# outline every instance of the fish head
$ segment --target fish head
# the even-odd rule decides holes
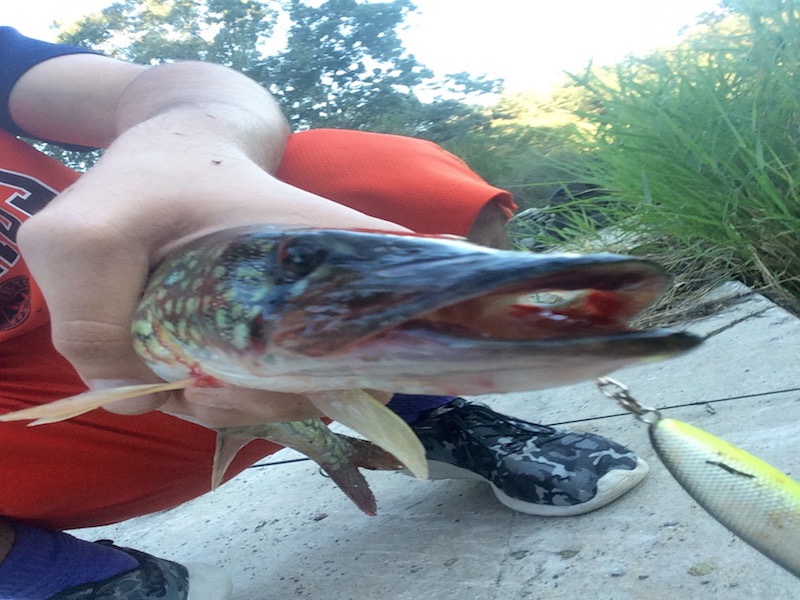
[[[493,250],[447,236],[402,235],[362,231],[252,227],[211,234],[183,252],[204,270],[191,273],[198,300],[192,302],[193,314],[150,314],[147,318],[169,323],[183,322],[192,344],[181,351],[196,356],[204,371],[222,380],[246,386],[297,392],[357,387],[412,393],[446,393],[469,394],[534,389],[593,377],[641,360],[666,357],[695,346],[700,340],[688,334],[665,330],[633,331],[626,323],[658,298],[669,282],[662,269],[650,261],[613,254],[572,255]],[[167,272],[183,272],[177,262],[166,266]],[[159,276],[162,293],[169,274]]]

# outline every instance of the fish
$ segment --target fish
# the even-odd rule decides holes
[[[337,229],[323,229],[252,225],[203,235],[168,254],[150,273],[131,327],[134,349],[163,383],[89,392],[0,417],[0,421],[34,419],[33,425],[62,420],[128,397],[196,386],[233,386],[306,395],[323,414],[347,426],[389,453],[420,479],[428,476],[424,448],[408,425],[373,397],[374,391],[442,395],[470,395],[539,389],[590,379],[631,364],[667,358],[694,348],[702,339],[686,332],[663,329],[637,331],[627,322],[661,295],[669,281],[662,268],[649,260],[614,254],[541,254],[484,248],[453,237]],[[297,432],[272,429],[270,435],[291,437]],[[331,462],[324,456],[316,456],[317,463]],[[317,427],[312,435],[326,435]],[[224,446],[217,453],[230,456]]]
[[[700,428],[676,419],[663,417],[658,410],[643,407],[628,395],[625,386],[609,378],[600,378],[601,391],[604,386],[614,385],[625,397],[620,403],[648,425],[649,438],[657,456],[680,486],[710,515],[738,537],[795,576],[800,577],[800,484],[778,469],[744,450]]]

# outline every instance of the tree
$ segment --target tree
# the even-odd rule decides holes
[[[402,104],[404,94],[433,75],[404,50],[395,30],[413,6],[409,0],[396,0],[390,3],[360,3],[353,0],[329,0],[315,7],[298,0],[290,0],[287,4],[291,22],[286,49],[263,60],[261,82],[269,82],[271,90],[282,103],[290,119],[301,127],[321,122],[332,125],[351,125],[357,120],[371,121],[376,113],[375,105],[396,110]]]
[[[273,33],[278,13],[276,8],[253,0],[123,0],[112,4],[98,13],[84,17],[73,25],[63,29],[58,41],[70,44],[94,48],[114,57],[142,64],[154,64],[168,60],[205,60],[226,65],[247,73],[262,59],[262,48]]]
[[[468,102],[476,95],[499,90],[500,81],[472,77],[464,73],[438,78],[403,47],[397,33],[408,13],[416,9],[410,0],[379,2],[348,0],[329,0],[315,5],[299,0],[286,0],[264,3],[251,0],[122,0],[66,29],[60,39],[64,42],[96,48],[116,57],[145,64],[169,60],[191,59],[208,60],[236,68],[270,89],[282,105],[290,121],[298,128],[327,126],[355,128],[423,136],[442,141],[481,121],[481,113]],[[279,17],[289,22],[285,48],[269,51]],[[438,95],[430,102],[421,102],[415,92],[422,89],[438,89]]]
[[[329,0],[315,7],[300,0],[289,0],[286,4],[291,23],[286,48],[278,54],[267,57],[263,63],[262,82],[272,82],[270,88],[279,99],[291,121],[298,127],[325,126],[357,128],[419,136],[437,140],[455,135],[453,130],[479,117],[479,112],[467,102],[475,95],[495,91],[500,87],[498,81],[472,77],[464,73],[438,78],[403,47],[397,33],[408,13],[416,9],[410,0],[395,0],[391,2],[359,2],[355,0]],[[440,90],[432,102],[421,102],[416,92],[423,88]]]

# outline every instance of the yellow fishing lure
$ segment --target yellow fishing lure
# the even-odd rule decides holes
[[[625,386],[607,377],[597,380],[601,391],[614,399],[648,425],[650,440],[657,455],[673,476],[701,507],[736,535],[775,562],[796,576],[800,578],[800,484],[769,464],[741,449],[703,430],[678,420],[662,417],[658,411],[641,406],[629,393]]]

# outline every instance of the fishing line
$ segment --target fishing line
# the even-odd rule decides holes
[[[311,459],[307,457],[302,458],[289,459],[278,461],[263,463],[259,463],[252,465],[248,467],[249,469],[288,464],[300,462],[310,461]]]
[[[792,392],[800,392],[800,387],[796,387],[766,392],[754,393],[715,399],[691,402],[660,407],[657,408],[661,411],[696,406],[705,406],[744,399],[750,399]],[[548,426],[556,426],[595,421],[626,416],[631,417],[629,412],[618,413],[588,418],[579,419],[557,422],[548,424]],[[283,465],[287,464],[310,461],[310,458],[304,457],[302,458],[289,459],[278,461],[272,461],[264,463],[258,463],[247,468],[258,468]]]
[[[709,400],[706,400],[656,407],[661,411],[694,406],[708,406],[721,403],[744,399],[749,399],[773,395],[800,391],[800,388],[797,387],[765,392],[754,393]],[[623,412],[589,418],[586,418],[564,421],[549,424],[551,426],[556,426],[595,421],[623,416],[629,416],[630,412]]]

